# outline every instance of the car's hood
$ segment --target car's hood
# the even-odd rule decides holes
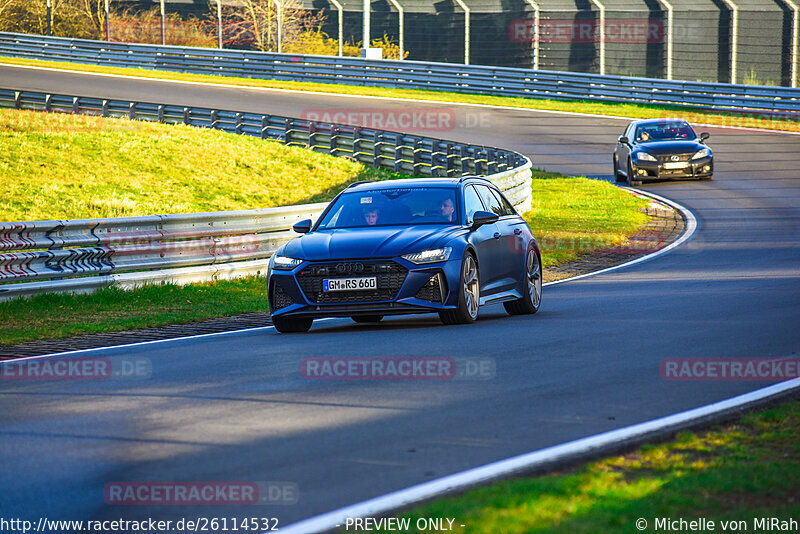
[[[340,259],[380,257],[392,257],[445,246],[450,239],[467,230],[460,226],[441,226],[425,225],[410,227],[347,228],[312,232],[299,237],[286,244],[282,252],[285,256],[306,260],[319,261]]]
[[[653,155],[685,154],[695,152],[706,146],[696,141],[651,141],[637,144],[636,148],[644,150]]]

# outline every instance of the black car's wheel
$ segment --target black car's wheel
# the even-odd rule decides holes
[[[272,322],[278,332],[285,333],[298,333],[307,332],[311,327],[313,322],[313,318],[295,318],[273,317]]]
[[[613,166],[614,178],[616,182],[621,182],[625,181],[625,177],[622,176],[619,169],[619,165],[616,156],[612,157],[613,162]]]
[[[477,319],[480,299],[480,282],[478,265],[474,257],[471,253],[466,253],[462,261],[459,300],[457,309],[453,310],[447,310],[439,312],[440,319],[445,324],[468,324],[473,322]]]
[[[542,293],[542,275],[541,258],[531,247],[526,255],[526,287],[522,298],[514,301],[504,302],[504,306],[507,312],[512,315],[529,314],[533,314],[537,312],[540,306]]]
[[[351,318],[354,322],[359,323],[375,323],[379,322],[383,319],[383,315],[365,315],[363,316],[352,316]]]
[[[628,160],[627,165],[627,174],[626,181],[629,186],[638,186],[643,183],[639,180],[635,180],[632,165],[630,160]]]

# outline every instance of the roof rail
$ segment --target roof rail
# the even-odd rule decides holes
[[[460,183],[467,179],[479,179],[491,182],[488,178],[484,176],[467,175],[465,176],[461,176],[459,180],[459,184]]]

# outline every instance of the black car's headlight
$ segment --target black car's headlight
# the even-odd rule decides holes
[[[711,156],[711,150],[708,148],[703,148],[698,151],[693,155],[691,159],[693,160]]]
[[[276,270],[291,270],[301,264],[303,260],[288,257],[279,255],[275,254],[277,255],[273,255],[272,262],[272,268]]]
[[[452,252],[452,247],[445,247],[434,249],[404,255],[401,257],[415,264],[423,264],[440,262],[448,260]]]
[[[657,158],[646,152],[642,151],[638,152],[633,153],[634,158],[638,160],[645,161],[649,161],[656,162]]]

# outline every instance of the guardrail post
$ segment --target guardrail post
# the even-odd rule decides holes
[[[420,154],[422,149],[421,146],[421,141],[418,137],[414,142],[413,149],[413,171],[412,171],[414,175],[421,175],[421,159]]]
[[[15,91],[14,100],[14,106],[16,110],[20,110],[22,106],[22,100],[21,102],[22,93],[19,91]]]
[[[497,156],[496,151],[492,149],[486,149],[487,157],[487,174],[493,174],[497,172],[497,159],[496,161]]]
[[[243,131],[243,117],[242,113],[236,113],[236,118],[235,133],[241,135]]]
[[[468,147],[463,144],[460,147],[460,153],[461,175],[469,175]]]
[[[159,105],[158,108],[157,121],[160,123],[164,123],[164,113],[165,115],[164,105]]]
[[[394,168],[394,172],[401,172],[402,170],[403,151],[402,140],[402,135],[398,134],[395,138]]]
[[[352,137],[353,153],[352,152],[353,157],[356,161],[360,161],[361,149],[361,143],[362,139],[360,135],[361,131],[360,128],[357,127],[353,129]]]
[[[340,130],[337,126],[333,125],[331,126],[330,143],[330,148],[329,153],[333,156],[338,156],[338,135]]]
[[[261,138],[264,139],[268,138],[269,118],[267,115],[262,115],[261,120]]]
[[[284,125],[284,143],[287,145],[291,144],[291,137],[292,123],[291,119],[286,118]]]
[[[104,99],[102,102],[101,110],[101,114],[104,118],[109,116],[109,101]]]
[[[216,129],[218,124],[218,114],[217,110],[211,110],[210,115],[210,122],[211,122],[210,126],[212,129]]]
[[[78,97],[73,97],[73,101],[72,112],[75,114],[79,114],[80,112],[79,102],[80,98]]]
[[[45,97],[45,111],[47,112],[51,112],[52,110],[52,95],[48,94]]]
[[[191,113],[189,108],[184,106],[183,111],[183,120],[184,124],[189,125],[191,122]]]
[[[129,111],[128,115],[130,120],[135,120],[136,116],[136,103],[134,102],[130,102],[129,105]]]
[[[375,141],[373,145],[373,168],[381,168],[381,147],[383,143],[381,139],[382,139],[383,134],[377,133],[375,135]]]
[[[454,159],[456,155],[453,144],[449,143],[447,144],[446,163],[446,173],[449,178],[455,175],[455,168]]]
[[[316,146],[316,125],[312,122],[308,122],[308,148],[313,151]]]

